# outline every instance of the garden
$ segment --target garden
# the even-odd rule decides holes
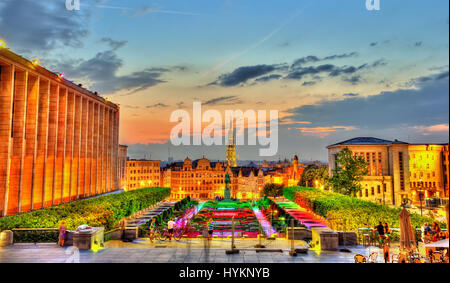
[[[58,232],[48,228],[59,228],[61,221],[65,221],[67,229],[74,230],[80,225],[84,224],[88,224],[92,226],[103,227],[107,230],[113,229],[122,218],[129,216],[135,213],[161,201],[170,195],[170,188],[146,188],[137,190],[115,194],[80,200],[17,215],[0,218],[0,230],[11,230],[15,228],[46,228],[46,230],[25,232],[20,233],[21,242],[45,242],[52,241],[57,238]],[[15,232],[14,238],[18,238]]]
[[[196,237],[202,233],[202,231],[206,229],[208,219],[212,218],[214,222],[214,230],[213,235],[223,238],[223,237],[227,237],[232,234],[233,216],[234,218],[234,227],[235,235],[245,235],[249,238],[256,238],[260,230],[260,225],[252,209],[252,204],[247,202],[217,202],[209,201],[203,205],[202,209],[198,213],[191,221],[192,231],[187,235],[190,237]]]

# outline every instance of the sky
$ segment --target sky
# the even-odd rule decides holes
[[[449,26],[448,1],[438,0],[423,1],[381,0],[380,10],[367,10],[365,0],[159,0],[80,0],[80,10],[67,11],[65,0],[0,0],[0,37],[11,50],[29,59],[39,58],[43,66],[55,72],[63,72],[67,78],[119,104],[121,109],[120,142],[129,146],[129,157],[166,160],[169,154],[175,159],[196,158],[225,159],[225,146],[172,146],[169,139],[171,130],[177,123],[170,123],[170,114],[180,108],[192,113],[193,102],[203,102],[203,110],[279,110],[279,148],[276,156],[262,157],[255,146],[237,146],[238,159],[253,160],[272,160],[299,155],[302,160],[327,160],[327,145],[355,137],[366,136],[417,143],[448,143],[449,131]]]

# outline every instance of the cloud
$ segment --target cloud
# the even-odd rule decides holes
[[[129,42],[127,41],[117,41],[110,38],[103,37],[99,42],[100,42],[108,44],[111,49],[115,51],[121,48],[127,44]]]
[[[307,135],[316,136],[320,138],[323,138],[327,136],[332,133],[339,131],[348,131],[355,130],[356,128],[352,126],[331,126],[327,127],[300,127],[295,129],[300,130],[301,134],[302,133]]]
[[[203,102],[203,105],[218,105],[223,104],[221,105],[239,104],[243,102],[236,96],[221,96],[223,97],[219,97]]]
[[[314,81],[306,81],[301,85],[306,86],[311,86],[316,84],[318,82]]]
[[[361,80],[361,76],[354,74],[362,70],[379,67],[387,64],[383,59],[379,59],[371,64],[367,63],[357,66],[339,66],[332,64],[311,65],[311,64],[330,60],[346,58],[357,56],[357,52],[335,54],[321,58],[314,55],[307,56],[297,59],[291,64],[284,63],[268,65],[264,64],[251,66],[242,66],[229,73],[220,75],[214,82],[207,85],[219,85],[224,87],[228,87],[242,85],[254,79],[253,84],[282,78],[294,80],[301,80],[308,76],[314,79],[303,83],[304,86],[314,85],[321,80],[320,74],[326,74],[330,77],[335,77],[348,75],[342,79],[353,84],[358,84]],[[272,73],[277,72],[276,75]]]
[[[170,70],[163,68],[149,68],[126,75],[118,76],[116,72],[123,66],[123,62],[112,49],[107,51],[97,53],[94,57],[87,60],[80,59],[78,60],[69,59],[61,62],[56,62],[53,69],[63,71],[67,78],[75,79],[83,81],[87,83],[93,91],[97,91],[101,93],[114,93],[118,91],[126,90],[131,94],[165,82],[159,77]]]
[[[282,75],[276,74],[272,74],[267,76],[261,77],[259,78],[254,81],[261,82],[266,82],[268,81],[282,78]]]
[[[356,97],[360,95],[356,93],[346,93],[342,95],[345,95],[343,96],[352,97]]]
[[[311,121],[315,127],[327,127],[335,125],[340,125],[353,126],[357,128],[382,129],[397,127],[427,126],[441,124],[448,124],[449,87],[448,72],[445,72],[422,77],[412,80],[412,87],[409,89],[399,89],[395,91],[383,92],[366,97],[357,96],[348,98],[338,101],[326,101],[313,105],[305,105],[286,111],[291,115],[288,117],[295,121]]]
[[[357,76],[347,77],[342,78],[343,81],[350,83],[353,85],[357,85],[361,80],[361,76],[359,75],[355,75]]]
[[[247,82],[248,80],[262,76],[287,67],[283,65],[276,64],[274,65],[265,65],[245,66],[237,68],[233,72],[226,74],[221,75],[216,81],[209,85],[215,85],[217,84],[221,86],[226,87],[236,86]]]
[[[85,24],[89,18],[89,14],[83,10],[76,13],[69,11],[65,8],[64,2],[58,1],[12,0],[4,0],[0,8],[0,32],[11,47],[18,48],[29,48],[23,52],[28,52],[38,50],[44,52],[63,46],[78,47],[83,47],[82,40],[87,37],[88,33]]]
[[[426,136],[437,133],[448,133],[449,131],[449,124],[435,124],[437,125],[425,126],[415,126],[409,127],[413,130],[425,136]]]
[[[306,56],[295,60],[292,64],[290,68],[295,69],[301,67],[306,64],[313,63],[330,60],[340,59],[354,57],[358,56],[358,52],[353,52],[349,53],[337,54],[327,56],[322,58],[312,55]]]

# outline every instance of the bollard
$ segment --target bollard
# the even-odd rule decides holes
[[[235,224],[234,221],[234,215],[232,218],[232,237],[231,246],[231,250],[227,250],[226,253],[227,254],[232,254],[239,253],[239,250],[235,249],[234,240],[235,237],[234,234],[235,229],[234,231]]]
[[[297,256],[297,254],[295,250],[294,243],[295,232],[294,229],[294,219],[291,219],[291,249],[289,253],[290,256],[295,256],[293,257]]]
[[[259,228],[259,233],[258,237],[259,241],[259,244],[256,245],[255,248],[264,248],[266,247],[262,245],[262,228],[260,223]]]

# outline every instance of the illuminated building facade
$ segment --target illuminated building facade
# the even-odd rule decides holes
[[[119,165],[118,160],[119,106],[65,79],[62,74],[57,75],[39,66],[38,60],[31,62],[4,48],[0,48],[0,217],[29,211],[118,190],[120,186],[118,177]]]
[[[150,160],[127,160],[126,163],[126,187],[125,185],[127,191],[141,188],[152,187],[160,187],[161,179],[160,161]]]
[[[408,198],[417,204],[421,199],[431,198],[448,199],[448,144],[411,144],[403,142],[397,140],[391,141],[367,137],[361,137],[348,140],[343,142],[328,146],[329,172],[331,177],[332,171],[336,166],[336,154],[344,148],[349,148],[355,155],[364,157],[368,165],[368,174],[361,182],[363,189],[357,196],[363,199],[379,203],[399,206],[404,198]]]
[[[298,163],[298,158],[291,163],[287,162],[285,166],[274,168],[252,166],[246,167],[232,167],[226,166],[227,163],[217,162],[211,162],[205,158],[193,161],[188,158],[183,162],[176,162],[169,165],[163,169],[161,178],[164,187],[171,187],[171,197],[175,199],[181,199],[188,196],[198,199],[212,199],[217,196],[223,197],[225,186],[224,179],[227,172],[230,176],[231,197],[234,198],[251,200],[259,198],[265,185],[271,183],[287,184],[290,182],[297,185],[303,169]]]
[[[198,199],[212,199],[216,196],[223,197],[225,186],[224,180],[226,172],[230,174],[230,180],[231,195],[234,199],[237,193],[238,185],[238,181],[237,177],[229,167],[225,167],[224,163],[218,162],[210,162],[206,157],[192,162],[189,158],[186,158],[184,162],[178,162],[168,165],[163,172],[164,187],[171,187],[171,197],[175,199],[181,199],[189,196]]]
[[[250,200],[257,199],[262,197],[262,192],[265,185],[269,182],[270,178],[266,178],[267,176],[261,167],[260,169],[251,167],[250,168],[246,167],[240,167],[238,173],[238,183],[237,198],[244,200]]]

